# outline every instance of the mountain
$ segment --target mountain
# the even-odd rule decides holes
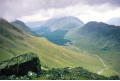
[[[40,36],[45,37],[50,41],[54,43],[59,45],[63,45],[67,43],[67,42],[71,42],[69,40],[65,39],[64,38],[64,37],[68,31],[73,30],[75,28],[81,27],[83,24],[83,22],[78,19],[78,18],[70,16],[65,17],[59,18],[50,19],[43,23],[42,24],[40,27],[33,28],[31,29],[37,33],[39,33]]]
[[[119,73],[117,74],[120,74],[120,69],[117,67],[120,67],[120,63],[119,65],[120,59],[119,60],[120,56],[119,52],[120,46],[120,26],[109,25],[101,22],[90,22],[86,24],[81,28],[77,29],[73,31],[68,32],[66,36],[64,37],[67,39],[72,41],[72,45],[76,47],[77,47],[78,51],[82,51],[88,53],[92,55],[93,54],[100,56],[105,62],[106,63],[108,68],[110,68],[115,71]]]
[[[60,29],[63,30],[70,30],[76,27],[83,25],[83,22],[78,19],[78,18],[70,16],[65,16],[67,17],[56,18],[50,19],[44,22],[44,24],[43,22],[41,26],[36,28],[35,31],[42,32],[47,31],[51,31],[51,32],[59,29],[60,31]],[[41,24],[41,23],[40,22],[40,24]],[[33,27],[33,29],[34,29],[34,28]],[[45,31],[45,29],[46,29],[46,30]]]
[[[25,25],[22,21],[18,20],[17,20],[13,22],[11,22],[15,25],[20,25],[21,27],[19,28],[21,28],[27,32],[31,31],[30,28]]]
[[[76,31],[75,32],[79,35],[74,36],[73,40],[75,39],[88,41],[88,39],[90,43],[93,44],[100,45],[100,48],[103,49],[105,48],[110,49],[118,49],[119,51],[120,45],[120,41],[119,43],[120,37],[120,26],[109,25],[101,22],[100,23],[96,22],[90,22],[88,23],[83,26],[83,27]]]
[[[103,67],[101,63],[96,56],[87,54],[88,53],[78,53],[71,50],[66,49],[60,46],[54,44],[45,39],[46,38],[41,37],[37,37],[33,35],[30,34],[21,28],[20,27],[22,26],[18,26],[11,23],[3,19],[0,19],[0,62],[6,60],[8,60],[19,55],[26,54],[24,53],[32,52],[36,54],[39,58],[41,62],[42,68],[43,69],[57,68],[70,67],[83,67],[88,70],[92,72],[96,72],[97,73],[100,69],[104,68]],[[106,76],[108,76],[107,74]]]
[[[38,34],[33,31],[23,22],[19,20],[14,20],[16,21],[11,22],[12,24],[20,28],[22,29],[20,30],[25,30],[23,31],[30,33],[28,34],[32,34],[38,36]]]
[[[106,23],[113,25],[120,26],[120,18],[112,18]]]
[[[29,22],[26,22],[25,24],[30,27],[30,28],[34,30],[34,29],[38,28],[46,22],[47,21],[36,21],[32,22],[33,21]]]

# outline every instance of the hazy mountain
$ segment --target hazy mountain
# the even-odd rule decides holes
[[[18,27],[22,30],[24,30],[24,31],[29,33],[30,34],[38,36],[38,34],[31,30],[30,27],[29,27],[23,22],[19,20],[18,20],[11,22],[12,24]]]
[[[21,28],[27,32],[30,32],[32,30],[27,26],[25,26],[27,25],[23,22],[19,20],[15,20],[17,21],[13,21],[12,24],[22,26],[19,28]]]
[[[29,22],[24,23],[32,29],[34,29],[38,28],[46,22],[47,21],[37,21],[31,22],[33,21]]]
[[[45,37],[50,41],[56,44],[63,45],[67,43],[67,42],[71,42],[69,40],[65,39],[64,38],[64,37],[68,31],[73,30],[73,29],[81,27],[83,24],[83,22],[78,19],[78,18],[70,16],[67,17],[57,18],[47,20],[46,22],[42,23],[42,25],[40,27],[32,28],[32,30],[38,33],[40,34],[38,35]]]
[[[35,31],[39,32],[44,31],[51,31],[51,32],[59,29],[64,30],[69,30],[79,26],[83,25],[83,22],[78,19],[78,18],[70,16],[65,17],[57,18],[50,19],[44,22],[43,24],[43,21],[41,26],[36,28]],[[41,23],[40,22],[40,24],[41,24]],[[34,28],[33,27],[33,29],[34,29]]]
[[[113,25],[120,26],[120,18],[114,18],[110,19],[107,23]]]

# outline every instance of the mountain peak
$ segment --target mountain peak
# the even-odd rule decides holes
[[[89,22],[85,25],[107,25],[107,24],[102,22],[90,21],[92,22]]]
[[[79,19],[77,17],[71,16],[65,16],[57,19],[62,20],[74,20],[78,21],[82,24],[84,23]]]
[[[22,26],[26,27],[25,23],[19,20],[16,20],[11,23],[22,25],[20,26]]]
[[[0,22],[4,23],[8,23],[8,21],[2,18],[0,18]]]
[[[107,24],[102,22],[90,21],[92,22],[89,22],[83,26],[86,27],[96,27],[94,28],[98,27],[107,28],[105,27],[109,28],[107,27],[112,28],[120,28],[120,26],[118,26]]]

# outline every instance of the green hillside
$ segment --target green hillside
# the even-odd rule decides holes
[[[81,67],[77,67],[71,68],[70,67],[58,68],[46,69],[48,70],[41,69],[41,64],[39,59],[37,55],[33,53],[25,53],[27,54],[23,54],[12,58],[11,59],[0,62],[0,80],[33,80],[31,79],[36,80],[119,80],[119,77],[115,75],[114,76],[106,77],[105,76],[96,74],[97,73],[90,72],[87,70]]]
[[[23,54],[28,52],[32,52],[38,54],[39,57],[41,61],[42,65],[43,68],[45,69],[59,67],[82,67],[89,70],[89,71],[94,72],[98,72],[101,68],[102,70],[103,66],[98,58],[95,57],[95,56],[84,53],[77,53],[70,50],[68,50],[60,46],[58,46],[50,42],[44,38],[38,37],[33,36],[13,25],[4,20],[0,20],[0,30],[3,30],[1,31],[0,32],[0,39],[1,37],[0,44],[0,61],[6,60],[11,58],[20,54]]]
[[[120,59],[119,60],[120,55],[120,50],[119,52],[120,46],[120,27],[118,26],[109,25],[104,23],[92,22],[90,22],[86,24],[81,28],[80,29],[76,29],[73,31],[68,32],[66,36],[64,37],[67,39],[72,41],[72,46],[68,44],[67,47],[68,48],[70,48],[74,50],[82,53],[83,52],[88,53],[92,55],[96,55],[100,57],[104,62],[106,66],[106,69],[101,73],[106,75],[107,71],[111,70],[115,73],[119,75],[120,75],[120,68],[119,70],[120,64],[119,65]]]

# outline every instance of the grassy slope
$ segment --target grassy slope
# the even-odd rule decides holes
[[[91,56],[87,54],[79,54],[70,50],[65,49],[61,47],[51,43],[45,39],[44,38],[40,38],[34,37],[33,38],[28,40],[31,45],[33,45],[33,48],[35,49],[31,50],[38,54],[43,64],[45,64],[49,66],[50,67],[70,67],[81,66],[85,68],[90,70],[91,71],[95,72],[99,70],[101,67],[102,69],[101,64],[98,59],[93,56]]]
[[[96,54],[100,56],[104,61],[107,66],[108,66],[107,69],[106,68],[102,74],[107,75],[117,74],[120,75],[120,68],[119,68],[120,66],[119,61],[120,63],[120,58],[119,60],[120,55],[120,53],[119,55],[120,51],[116,50],[105,50],[101,49],[102,45],[104,47],[101,43],[101,45],[96,45],[96,42],[91,42],[90,38],[91,39],[92,38],[94,39],[92,36],[94,36],[93,34],[91,37],[91,33],[90,33],[89,32],[88,36],[84,37],[84,34],[83,37],[85,39],[80,39],[80,36],[82,36],[78,30],[77,28],[76,30],[72,31],[67,34],[65,38],[68,39],[69,39],[73,42],[73,46],[69,46],[68,44],[67,48],[68,48],[81,53],[83,52],[93,55],[93,54],[97,55]],[[114,45],[115,43],[116,42],[112,42],[111,45]],[[105,46],[109,41],[108,39],[108,42],[104,43]],[[103,39],[100,39],[96,41],[100,41]],[[106,31],[108,31],[107,29]],[[89,34],[90,34],[90,36],[89,35]]]
[[[120,66],[119,61],[120,63],[120,58],[119,60],[120,54],[119,55],[120,52],[118,51],[108,51],[104,52],[106,51],[101,51],[97,49],[96,48],[98,47],[93,47],[92,52],[91,49],[87,48],[88,47],[85,48],[85,47],[81,45],[78,47],[77,45],[77,48],[75,44],[75,46],[73,45],[72,49],[71,46],[67,46],[66,48],[73,50],[79,53],[83,53],[82,52],[87,54],[96,55],[96,54],[100,56],[104,61],[107,66],[107,69],[104,70],[102,74],[105,75],[109,76],[112,75],[116,74],[120,76],[120,68],[119,68]],[[79,43],[76,44],[79,45]],[[84,47],[85,49],[83,49]]]
[[[7,37],[2,34],[0,34],[0,61],[4,60],[9,59],[20,54],[23,54],[27,52],[32,52],[37,53],[41,61],[43,67],[48,66],[49,68],[62,67],[74,67],[79,66],[84,67],[84,68],[89,70],[90,71],[95,72],[99,71],[102,67],[102,65],[98,59],[94,56],[92,56],[88,54],[79,54],[70,50],[68,50],[62,47],[56,45],[50,42],[44,38],[39,37],[35,37],[30,35],[22,30],[19,32],[15,30],[17,29],[12,28],[12,24],[11,26],[8,22],[6,26],[6,24],[3,24],[0,26],[2,30],[2,27],[6,29],[3,29],[8,31],[4,32],[5,33],[9,36]],[[12,38],[9,38],[10,37]]]
[[[85,50],[82,50],[73,45],[74,46],[64,46],[65,48],[73,50],[79,53],[85,53],[91,55],[98,55],[100,58],[101,56],[101,58],[104,62],[106,64],[106,68],[104,69],[104,68],[103,66],[102,70],[103,68],[104,70],[101,74],[104,75],[108,76],[115,75],[120,75],[119,72],[119,52],[114,52],[116,51],[112,52],[114,51],[110,52],[105,52],[107,53],[103,52],[103,53],[99,51],[99,52],[95,50],[94,52],[91,52],[84,49]],[[112,55],[115,54],[117,55]]]
[[[14,47],[13,45],[10,45],[10,42],[6,42],[8,43],[4,46],[7,47],[8,47],[9,50],[1,49],[0,52],[1,50],[0,57],[1,55],[0,60],[3,60],[8,59],[15,56],[19,54],[22,54],[28,52],[33,52],[37,54],[38,54],[38,55],[40,59],[42,64],[47,66],[50,68],[61,67],[74,67],[78,66],[85,67],[83,68],[90,70],[88,71],[97,72],[100,68],[101,70],[102,66],[98,59],[93,56],[91,56],[87,54],[79,54],[70,50],[65,49],[61,47],[51,43],[47,40],[45,38],[33,37],[26,37],[26,39],[24,40],[18,40],[12,44],[16,44],[18,46]]]

